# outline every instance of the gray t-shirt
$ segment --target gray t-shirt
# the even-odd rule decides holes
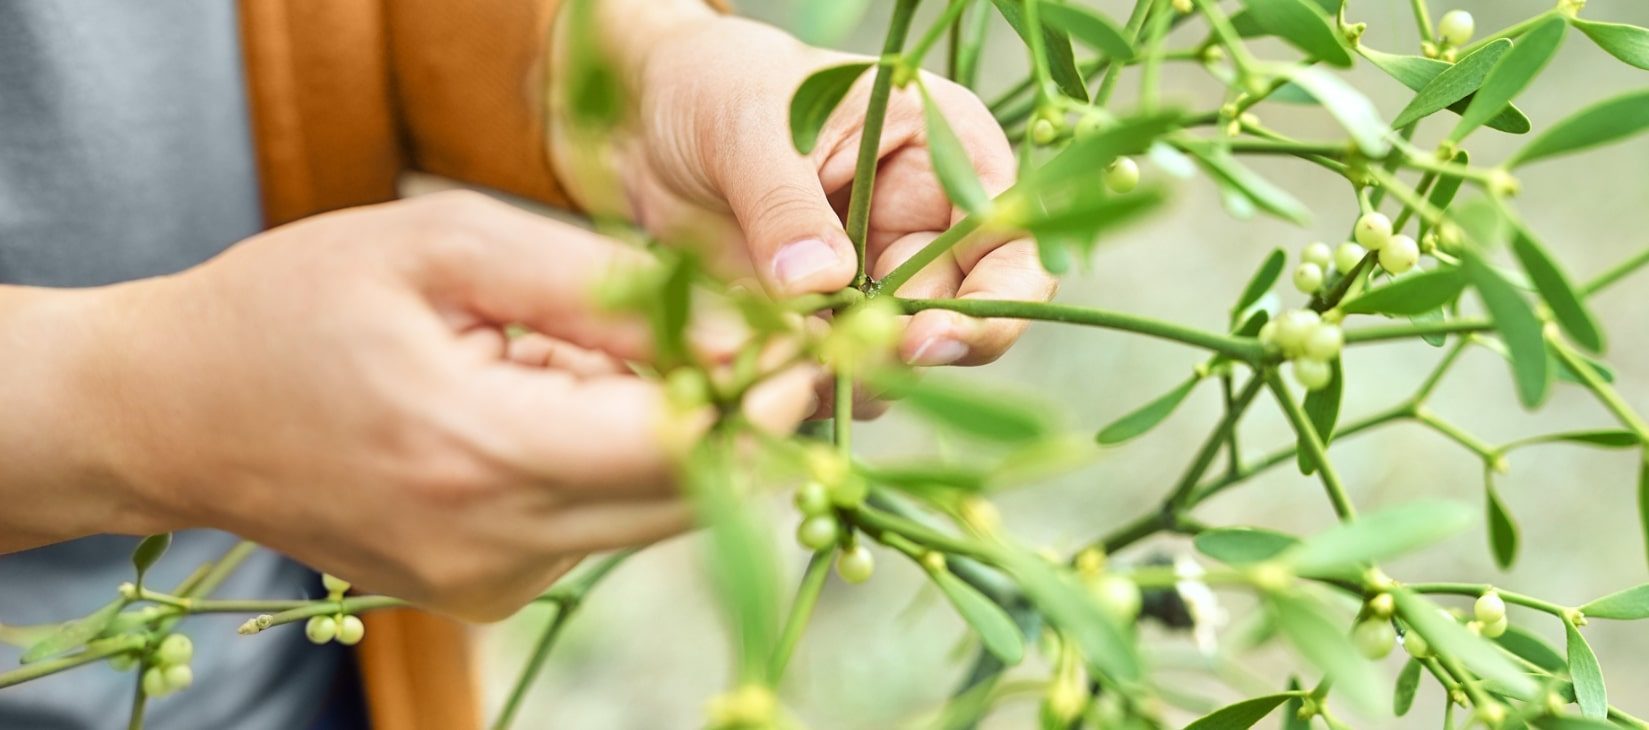
[[[260,229],[260,214],[234,2],[227,0],[4,0],[0,2],[0,282],[55,286],[95,285],[174,272],[196,264]],[[306,728],[317,721],[347,655],[340,648],[310,646],[296,627],[245,638],[234,633],[243,616],[192,617],[179,627],[195,639],[194,688],[150,703],[149,728]],[[0,623],[23,625],[59,621],[85,614],[111,599],[118,583],[132,578],[128,556],[136,539],[106,535],[0,557]],[[99,663],[0,691],[0,728],[124,728],[136,678]],[[293,598],[314,590],[312,572],[272,553],[259,550],[219,592],[222,596]],[[215,531],[181,533],[149,581],[167,588],[233,545],[236,538]],[[0,644],[0,669],[15,667],[21,650]]]

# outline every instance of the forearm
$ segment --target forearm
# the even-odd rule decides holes
[[[109,332],[116,288],[66,290],[2,286],[0,294],[0,426],[0,554],[98,533],[142,534],[166,529],[156,507],[130,487],[119,467],[120,436],[113,429],[118,403],[111,403],[114,363]]]

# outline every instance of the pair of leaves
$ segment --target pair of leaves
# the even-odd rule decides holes
[[[1621,140],[1649,129],[1649,89],[1627,93],[1590,105],[1557,122],[1516,153],[1507,163],[1507,167],[1514,167],[1538,160],[1588,149]]]
[[[942,569],[928,572],[931,579],[961,616],[980,638],[986,649],[1004,663],[1011,666],[1019,663],[1024,655],[1024,641],[1022,633],[1011,617],[996,603],[949,571]]]
[[[1453,65],[1438,60],[1417,56],[1386,54],[1361,45],[1358,50],[1366,58],[1409,89],[1419,92],[1426,88],[1437,76],[1450,69]],[[1529,132],[1532,125],[1527,117],[1513,105],[1508,105],[1484,124],[1490,128],[1513,134],[1523,134]],[[1473,97],[1469,95],[1448,105],[1447,109],[1456,114],[1463,114],[1471,102]]]
[[[905,406],[960,434],[984,440],[1006,443],[1024,443],[1041,439],[1053,433],[1052,426],[1044,415],[1047,409],[1035,407],[1028,399],[983,393],[979,388],[935,378],[917,378],[908,374],[886,374],[875,379],[876,384],[893,396],[903,399]]]
[[[1545,399],[1551,376],[1541,322],[1527,303],[1509,281],[1472,250],[1465,251],[1463,267],[1468,279],[1478,292],[1504,342],[1511,365],[1520,401],[1528,408],[1535,408]]]
[[[1573,18],[1569,21],[1607,53],[1628,64],[1641,69],[1649,70],[1649,29],[1625,24],[1602,22]]]
[[[1304,0],[1244,0],[1248,22],[1252,22],[1260,32],[1278,37],[1314,58],[1337,67],[1348,68],[1352,66],[1352,59],[1343,38],[1335,26],[1334,21],[1320,5]]]
[[[1385,285],[1368,291],[1344,303],[1341,308],[1348,314],[1381,314],[1403,316],[1419,316],[1454,302],[1467,284],[1467,278],[1458,267],[1443,266],[1435,269],[1400,277]]]
[[[1477,91],[1494,67],[1513,46],[1511,40],[1499,39],[1487,44],[1443,70],[1428,82],[1392,122],[1394,127],[1404,127],[1459,102]]]
[[[1566,27],[1563,18],[1552,17],[1529,30],[1494,64],[1449,136],[1450,141],[1458,142],[1471,132],[1497,115],[1521,93],[1544,68],[1553,56],[1561,43]]]

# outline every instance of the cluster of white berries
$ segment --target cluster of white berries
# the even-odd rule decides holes
[[[1292,373],[1298,383],[1309,390],[1317,390],[1327,386],[1332,379],[1332,361],[1338,357],[1344,344],[1344,334],[1337,324],[1323,321],[1319,313],[1310,309],[1296,309],[1283,312],[1263,326],[1259,334],[1260,341],[1269,349],[1281,352],[1290,362]]]
[[[1382,213],[1370,212],[1361,216],[1355,224],[1354,235],[1357,242],[1369,250],[1377,252],[1380,266],[1392,275],[1400,275],[1412,269],[1419,261],[1420,249],[1418,244],[1413,238],[1403,234],[1394,234],[1391,220]]]
[[[865,582],[874,572],[874,557],[868,548],[849,535],[845,536],[836,515],[836,509],[853,509],[863,502],[867,489],[862,477],[851,472],[844,460],[826,448],[811,450],[806,460],[813,478],[803,483],[794,494],[794,504],[804,518],[797,528],[796,539],[804,547],[813,551],[825,550],[842,542],[836,563],[837,573],[844,581],[855,584]]]
[[[170,634],[161,641],[152,654],[150,664],[144,672],[141,681],[144,693],[150,697],[159,698],[188,688],[193,683],[193,674],[190,664],[193,653],[193,645],[188,636],[181,634]]]
[[[360,642],[364,636],[365,626],[358,616],[347,614],[314,616],[310,618],[305,627],[306,636],[314,644],[325,644],[334,640],[345,646],[352,646]],[[339,601],[350,588],[350,583],[329,574],[322,574],[323,584],[328,593],[329,600]]]
[[[1325,243],[1315,242],[1305,246],[1300,255],[1300,262],[1294,270],[1292,280],[1297,290],[1308,295],[1318,293],[1330,280],[1330,273],[1337,273],[1342,276],[1354,270],[1366,255],[1366,248],[1354,242],[1345,242],[1333,250]]]
[[[1504,634],[1509,629],[1509,621],[1504,600],[1492,587],[1478,597],[1473,608],[1473,620],[1467,622],[1466,627],[1471,632],[1487,638],[1496,638]],[[1417,659],[1424,659],[1432,656],[1431,648],[1424,638],[1411,629],[1403,636],[1403,645],[1408,654]],[[1451,615],[1448,620],[1455,620]]]

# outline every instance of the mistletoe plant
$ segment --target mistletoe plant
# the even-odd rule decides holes
[[[1121,22],[1085,5],[1048,0],[951,0],[912,45],[907,43],[919,0],[895,0],[880,57],[825,69],[801,83],[790,104],[794,146],[804,154],[852,87],[870,76],[864,136],[844,224],[861,257],[852,288],[778,302],[717,281],[689,246],[657,247],[661,266],[608,287],[609,305],[648,314],[660,356],[656,369],[684,423],[676,438],[685,487],[700,509],[709,577],[725,600],[735,668],[728,692],[710,701],[708,725],[718,728],[798,727],[777,691],[833,566],[846,584],[871,579],[877,559],[912,560],[978,636],[979,653],[949,702],[918,722],[940,728],[972,728],[1026,683],[1003,681],[1009,671],[1035,675],[1044,728],[1165,726],[1181,697],[1157,680],[1141,621],[1193,629],[1217,666],[1270,642],[1290,645],[1302,661],[1250,697],[1202,716],[1191,728],[1247,728],[1280,711],[1284,727],[1384,725],[1407,713],[1424,684],[1446,696],[1442,727],[1649,728],[1611,703],[1604,676],[1582,630],[1590,620],[1649,619],[1649,584],[1568,606],[1481,582],[1411,583],[1389,575],[1378,564],[1469,527],[1475,508],[1430,500],[1359,513],[1330,454],[1333,443],[1396,422],[1418,423],[1482,459],[1488,546],[1502,568],[1518,557],[1518,527],[1493,486],[1512,453],[1548,443],[1643,452],[1639,498],[1649,499],[1649,424],[1617,393],[1590,298],[1649,264],[1649,249],[1587,280],[1575,279],[1513,207],[1519,171],[1540,160],[1584,151],[1649,129],[1649,88],[1593,103],[1536,134],[1515,99],[1537,80],[1565,38],[1579,34],[1622,62],[1649,71],[1649,29],[1580,17],[1583,0],[1564,0],[1545,12],[1478,38],[1471,15],[1452,9],[1435,22],[1424,0],[1411,0],[1419,47],[1376,49],[1364,43],[1358,4],[1333,0],[1137,0]],[[1096,445],[1057,431],[1042,409],[934,377],[916,378],[889,355],[903,316],[928,309],[1093,327],[1171,341],[1206,355],[1186,381],[1097,431],[1098,445],[1114,448],[1159,424],[1205,380],[1224,390],[1224,411],[1155,507],[1066,556],[1031,550],[1001,529],[988,492],[1072,461]],[[897,293],[918,272],[973,236],[1033,236],[1045,268],[1059,274],[1089,254],[1103,234],[1159,205],[1165,189],[1141,184],[1141,162],[1169,177],[1208,177],[1238,219],[1262,213],[1304,226],[1309,212],[1298,199],[1241,162],[1251,155],[1286,157],[1342,177],[1359,211],[1339,243],[1303,243],[1293,261],[1281,248],[1265,257],[1210,330],[1112,311],[1039,302],[911,299]],[[175,630],[188,615],[247,612],[243,635],[301,622],[314,642],[363,640],[359,612],[402,604],[389,596],[353,596],[333,578],[324,600],[246,601],[211,596],[252,547],[244,544],[165,593],[142,582],[168,541],[156,535],[136,550],[136,577],[94,614],[48,627],[3,627],[0,638],[28,645],[23,666],[0,675],[0,688],[104,660],[138,669],[132,725],[140,726],[145,699],[188,687],[191,642]],[[894,88],[926,95],[921,68],[943,40],[947,76],[973,87],[991,15],[1000,15],[1028,48],[1029,76],[990,106],[1018,146],[1021,172],[1013,188],[989,197],[943,115],[930,103],[925,121],[933,171],[964,218],[882,279],[865,275],[864,251],[881,124]],[[1557,380],[1586,389],[1616,422],[1491,445],[1463,430],[1428,405],[1450,368],[1472,347],[1504,355],[1521,405],[1538,409]],[[1198,519],[1198,505],[1286,463],[1316,477],[1339,523],[1303,536]],[[900,396],[902,407],[981,447],[989,459],[866,463],[851,450],[855,383]],[[834,428],[789,439],[758,431],[740,415],[741,398],[765,378],[799,361],[823,362],[835,375]],[[1417,338],[1442,349],[1436,367],[1415,371],[1413,393],[1372,414],[1341,418],[1349,349]],[[630,554],[604,559],[540,597],[556,608],[495,725],[508,726],[553,644],[585,595]],[[731,364],[698,361],[683,334],[691,311],[710,297],[739,308],[756,336]],[[775,483],[795,486],[796,539],[811,556],[788,597],[757,498]],[[617,123],[616,78],[594,49],[578,49],[572,80],[582,134]],[[1164,63],[1193,64],[1222,84],[1223,98],[1206,108],[1170,108],[1160,83]],[[1345,130],[1340,139],[1303,139],[1265,125],[1255,110],[1266,104],[1316,105]],[[1238,447],[1243,417],[1264,393],[1295,430],[1294,442],[1257,455]],[[1382,110],[1333,72],[1369,63],[1414,93],[1401,110]],[[1137,543],[1160,532],[1187,536],[1201,557],[1163,561],[1131,554]],[[1466,142],[1485,129],[1529,139],[1495,165],[1475,162]],[[1214,590],[1252,593],[1255,609],[1215,636]],[[1563,630],[1562,650],[1512,620],[1510,604]],[[1283,60],[1258,57],[1248,39],[1273,36],[1299,53]],[[1400,646],[1409,657],[1392,681],[1379,661]],[[1115,98],[1122,74],[1138,74],[1138,98]],[[1289,308],[1272,292],[1285,275],[1299,297]],[[817,14],[851,13],[859,4],[819,0]],[[707,436],[684,425],[709,410],[716,415]],[[1444,117],[1440,139],[1418,134],[1421,121]],[[1173,47],[1170,32],[1185,25],[1200,41]]]

